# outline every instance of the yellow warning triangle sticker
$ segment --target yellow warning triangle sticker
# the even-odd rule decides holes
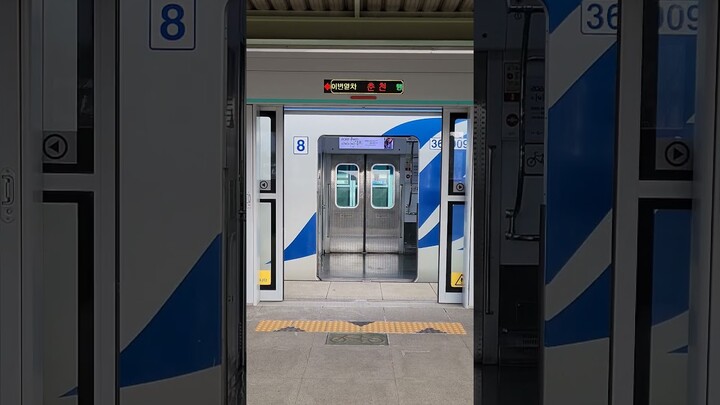
[[[463,273],[459,272],[452,272],[451,275],[451,281],[450,286],[456,288],[463,287],[464,283],[464,277]]]

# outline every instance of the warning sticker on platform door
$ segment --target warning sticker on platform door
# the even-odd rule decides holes
[[[451,275],[451,287],[457,288],[458,287],[463,287],[464,281],[463,273],[461,272],[452,272]]]
[[[260,270],[259,273],[259,285],[263,286],[266,285],[270,285],[271,283],[271,271],[269,270]]]

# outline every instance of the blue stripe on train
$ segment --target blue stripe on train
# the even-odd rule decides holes
[[[611,209],[613,192],[613,172],[615,129],[615,84],[617,56],[617,44],[608,49],[563,96],[549,111],[548,120],[547,194],[546,243],[546,283],[550,283]],[[551,320],[546,321],[544,343],[546,348],[610,337],[611,302],[610,266],[579,297]],[[572,198],[568,198],[568,190],[572,190]]]
[[[613,192],[615,121],[615,73],[617,61],[617,45],[613,45],[563,96],[549,111],[548,123],[549,127],[547,169],[547,209],[546,284],[552,280],[611,209]]]
[[[548,19],[548,31],[551,33],[576,9],[581,5],[582,0],[553,0],[551,1],[546,0],[542,1],[546,4]]]
[[[221,235],[217,235],[210,245],[170,297],[141,333],[121,352],[119,362],[119,385],[125,387],[180,376],[216,366],[221,364],[221,313],[222,309],[221,290]]]
[[[420,147],[424,146],[432,137],[441,132],[442,126],[442,120],[439,116],[438,118],[426,118],[414,120],[398,125],[385,132],[384,136],[414,136],[418,139]]]
[[[440,203],[441,166],[442,162],[441,155],[439,154],[419,173],[419,190],[418,223],[422,226],[436,209]]]
[[[611,284],[611,270],[609,266],[580,296],[557,315],[545,323],[544,339],[545,347],[552,347],[594,340],[608,337],[610,332],[610,306],[609,295]]]
[[[315,212],[302,229],[284,251],[284,260],[293,260],[309,256],[315,254],[317,249],[316,247],[317,235],[316,213]]]
[[[168,379],[204,370],[221,364],[221,314],[222,310],[221,289],[221,274],[222,270],[221,249],[222,236],[217,235],[172,294],[143,329],[119,355],[119,384],[121,388]],[[73,396],[78,394],[76,387],[62,396]]]

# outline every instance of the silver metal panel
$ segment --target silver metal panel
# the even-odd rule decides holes
[[[42,146],[42,90],[43,84],[42,33],[43,25],[42,16],[43,2],[39,0],[22,1],[20,34],[21,42],[20,52],[21,60],[21,126],[20,149],[22,157],[19,173],[20,179],[19,195],[22,235],[20,240],[22,244],[21,259],[22,279],[21,299],[22,339],[22,399],[24,404],[40,404],[42,396],[42,354],[43,332],[42,327],[43,315],[40,297],[42,292],[42,256],[37,253],[43,250],[42,195],[42,163],[40,153]]]
[[[365,251],[369,253],[398,253],[402,251],[403,243],[403,236],[402,207],[399,169],[400,167],[400,156],[394,155],[390,156],[366,155],[365,182],[366,186],[365,195],[366,216],[365,221]],[[373,165],[391,165],[394,169],[394,186],[392,191],[394,195],[394,203],[391,209],[381,209],[373,207],[372,200]]]
[[[352,279],[363,278],[364,268],[364,255],[359,253],[353,253],[349,254],[328,254],[323,256],[322,260],[320,276],[321,280],[327,280],[333,278],[350,278]]]
[[[257,305],[261,299],[261,294],[259,282],[259,265],[258,250],[256,242],[259,238],[258,234],[259,230],[257,209],[259,202],[258,192],[255,187],[245,187],[244,194],[239,197],[244,202],[245,216],[245,233],[247,237],[245,244],[246,253],[245,257],[246,275],[246,304]],[[246,150],[253,152],[245,155],[246,174],[244,179],[237,179],[251,185],[258,184],[257,177],[258,166],[255,161],[257,156],[256,141],[256,121],[257,113],[252,106],[245,106],[246,110],[245,115],[252,118],[246,120],[245,125],[247,134],[252,134],[252,136],[246,136],[244,141]]]
[[[226,121],[223,130],[223,212],[222,219],[223,247],[222,282],[224,299],[228,304],[222,306],[222,337],[223,351],[221,388],[224,395],[224,403],[232,403],[238,401],[244,386],[241,367],[244,363],[245,303],[242,299],[243,275],[250,272],[244,258],[242,246],[247,238],[247,227],[241,214],[245,201],[243,196],[248,188],[256,183],[247,183],[247,168],[243,168],[240,163],[246,161],[248,148],[241,142],[245,119],[242,78],[245,70],[237,67],[242,57],[234,56],[241,53],[241,26],[239,6],[242,2],[229,0],[225,15],[225,23],[228,37],[225,62],[227,68],[224,79],[224,99],[227,103],[225,113]]]
[[[413,282],[417,276],[417,255],[406,255],[391,253],[366,254],[358,253],[337,253],[323,255],[320,262],[319,278],[324,281],[333,280],[351,280],[355,281],[362,280],[371,280],[397,282]]]
[[[711,178],[712,189],[712,234],[709,240],[713,243],[709,247],[712,255],[710,259],[712,264],[707,270],[712,281],[709,293],[708,313],[709,334],[702,337],[703,340],[707,336],[708,347],[707,360],[708,365],[707,376],[707,393],[706,404],[720,403],[720,346],[711,342],[720,342],[720,265],[718,265],[718,254],[720,254],[720,199],[718,181],[720,174],[717,163],[720,152],[720,146],[718,142],[720,123],[720,106],[717,102],[718,98],[717,82],[720,75],[720,68],[717,61],[717,56],[720,51],[720,30],[718,26],[718,17],[720,13],[717,1],[703,1],[705,9],[700,10],[700,14],[708,17],[701,22],[708,25],[707,32],[712,33],[712,37],[708,38],[708,42],[713,45],[713,51],[706,50],[708,60],[713,59],[713,65],[707,62],[707,66],[713,66],[713,73],[714,79],[712,83],[705,82],[698,85],[699,89],[704,87],[715,89],[715,94],[711,94],[705,99],[697,98],[704,104],[710,106],[714,103],[713,114],[703,117],[714,124],[714,131],[708,131],[704,134],[712,134],[714,157],[709,161],[714,163],[714,172],[706,174]],[[700,60],[697,66],[701,66],[704,61]],[[691,338],[691,344],[696,343]],[[707,187],[708,192],[711,187]]]
[[[77,397],[64,398],[59,395],[78,384],[78,288],[77,284],[78,272],[78,220],[77,205],[72,203],[44,205],[44,240],[45,248],[43,252],[44,268],[43,280],[44,288],[43,306],[46,318],[44,324],[43,383],[43,405],[77,404]]]
[[[719,175],[716,162],[720,153],[717,142],[720,113],[717,102],[717,81],[719,73],[717,61],[719,37],[718,20],[720,9],[717,1],[700,1],[698,32],[697,88],[696,105],[697,110],[693,165],[693,234],[690,291],[690,320],[688,362],[688,404],[712,404],[720,402],[720,387],[718,367],[720,363],[720,351],[717,344],[720,334],[720,303],[718,299],[717,254],[720,250],[718,232],[720,228],[718,211],[720,211],[717,182]]]
[[[3,62],[3,73],[0,77],[0,124],[0,172],[0,208],[2,214],[0,218],[0,404],[19,404],[21,400],[21,338],[20,327],[21,321],[20,240],[21,234],[17,195],[19,182],[20,146],[20,111],[19,107],[20,95],[20,18],[19,1],[0,3],[0,58]]]
[[[405,83],[405,92],[401,95],[380,97],[396,100],[401,104],[406,100],[422,100],[435,102],[439,100],[464,100],[469,103],[472,99],[472,54],[400,54],[367,54],[312,52],[261,52],[248,50],[247,91],[249,102],[264,102],[268,100],[296,100],[295,103],[308,104],[308,95],[316,95],[311,98],[317,100],[347,103],[347,95],[318,94],[325,78],[351,78],[366,77],[373,78],[402,79]],[[443,80],[435,80],[436,75],[442,75]]]
[[[95,358],[96,404],[114,404],[116,396],[116,311],[116,249],[115,207],[116,187],[115,179],[116,157],[116,89],[115,85],[116,71],[116,1],[95,2],[97,17],[95,43],[95,54],[99,59],[94,85],[96,89],[95,112],[97,118],[96,129],[103,135],[96,137],[98,176],[91,180],[97,187],[98,194],[96,202],[100,205],[96,213],[96,242],[99,252],[96,256],[95,275],[97,284],[95,298],[96,353]],[[62,180],[69,181],[86,176],[66,176]],[[46,176],[46,188],[48,180]]]
[[[326,243],[326,252],[339,253],[359,253],[364,251],[364,236],[365,214],[365,185],[364,170],[365,164],[363,155],[329,155],[325,160],[330,163],[324,166],[325,190],[327,190],[327,196],[322,207],[326,214],[327,223],[325,233]],[[341,208],[336,204],[337,198],[336,190],[337,180],[337,167],[342,164],[356,165],[358,169],[357,181],[358,189],[357,204],[351,208]]]
[[[642,63],[641,58],[643,45],[642,38],[643,4],[639,2],[621,2],[619,46],[619,67],[618,76],[620,84],[618,92],[618,128],[616,142],[616,173],[615,200],[613,212],[613,239],[612,268],[623,270],[614,272],[611,350],[611,403],[617,404],[633,403],[634,393],[635,349],[638,243],[638,194],[640,143],[639,138],[640,128]]]
[[[478,198],[487,198],[485,212],[478,211],[477,215],[486,215],[489,210],[486,226],[490,228],[487,237],[487,265],[481,264],[479,268],[483,273],[476,276],[482,279],[482,288],[478,290],[479,302],[483,302],[482,319],[481,360],[483,364],[498,364],[499,330],[499,318],[497,309],[499,305],[499,280],[504,227],[506,226],[502,208],[503,206],[502,162],[500,158],[503,146],[502,137],[504,125],[503,108],[503,100],[498,97],[490,97],[486,103],[487,127],[486,149],[479,149],[479,154],[484,154],[486,160],[484,165],[480,165],[477,173],[486,183],[485,188],[489,196],[482,194],[478,191]],[[504,61],[502,52],[489,52],[488,56],[487,69],[487,77],[503,77]],[[487,94],[503,94],[503,82],[496,80],[487,80]]]
[[[187,13],[183,21],[196,27],[198,45],[194,51],[163,51],[150,49],[148,2],[118,1],[119,25],[118,98],[118,206],[119,282],[118,311],[122,316],[118,319],[117,346],[125,348],[146,329],[188,276],[205,252],[213,259],[208,270],[215,275],[223,269],[214,260],[222,243],[223,215],[224,126],[227,102],[224,98],[225,54],[226,50],[224,17],[227,2],[197,2],[197,12],[191,22]],[[119,403],[126,405],[154,404],[159,402],[183,404],[222,404],[224,351],[209,369],[160,382],[124,387],[119,393]],[[193,310],[184,311],[183,316],[189,326],[206,317],[220,316],[220,302],[229,303],[223,293],[216,313],[206,314],[192,301]],[[161,15],[152,15],[153,29],[161,29]],[[213,81],[201,83],[192,77],[213,77]],[[186,353],[191,357],[199,353]]]

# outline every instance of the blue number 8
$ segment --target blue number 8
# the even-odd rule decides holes
[[[306,151],[305,150],[305,140],[301,139],[297,141],[297,145],[296,149],[300,152]]]
[[[161,12],[163,22],[160,28],[162,37],[170,41],[175,41],[180,39],[184,36],[186,28],[182,20],[184,16],[184,11],[183,7],[177,4],[169,4],[164,6]],[[174,35],[169,32],[169,26],[174,26],[178,29]],[[170,11],[175,11],[175,17],[170,17]]]

